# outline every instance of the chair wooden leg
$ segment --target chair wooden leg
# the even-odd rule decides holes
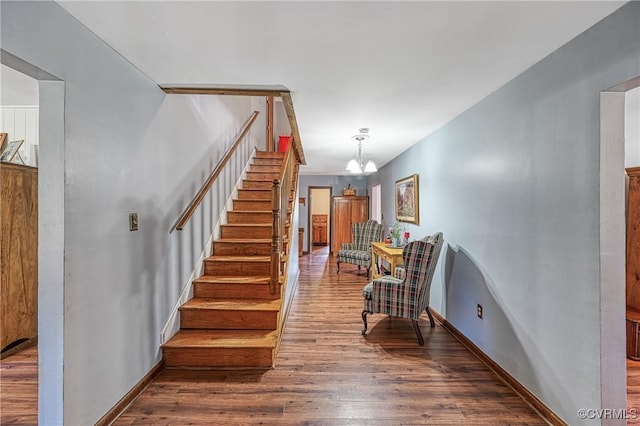
[[[337,261],[337,273],[341,272],[340,271],[340,261]]]
[[[432,328],[435,327],[435,322],[431,312],[430,313],[430,309],[427,305],[426,311],[428,315],[430,321],[430,325]]]
[[[417,336],[419,345],[422,346],[424,346],[424,340],[420,329],[417,320],[412,320],[412,324],[415,332]]]
[[[362,318],[364,326],[365,327],[361,330],[361,334],[364,336],[366,333],[368,328],[367,319],[367,311],[363,310],[362,313]]]
[[[370,269],[372,268],[367,268],[367,276],[365,277],[370,278]]]

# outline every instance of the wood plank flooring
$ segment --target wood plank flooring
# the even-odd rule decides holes
[[[356,269],[346,266],[339,276],[335,274],[335,259],[327,257],[327,247],[315,248],[312,253],[301,258],[301,277],[275,368],[271,370],[217,371],[191,371],[165,370],[128,409],[117,421],[117,425],[163,424],[273,424],[360,425],[419,424],[545,424],[533,411],[439,326],[431,330],[425,317],[420,323],[425,337],[425,347],[418,347],[410,323],[380,315],[370,315],[370,334],[366,339],[360,336],[361,287],[368,281]],[[37,345],[0,361],[0,424],[37,425]],[[640,362],[628,360],[628,409],[640,410]],[[628,424],[640,424],[640,419],[630,419]]]
[[[345,265],[340,274],[336,274],[335,259],[328,256],[328,246],[301,258],[301,277],[283,337],[275,368],[270,370],[218,371],[165,370],[126,411],[117,421],[115,425],[161,424],[315,424],[319,425],[352,424],[380,425],[401,424],[546,424],[527,405],[441,327],[430,328],[425,314],[421,324],[425,339],[425,347],[418,346],[410,321],[378,315],[370,315],[370,334],[365,338],[361,336],[362,287],[368,282],[363,272]]]
[[[629,425],[633,424],[640,425],[640,361],[635,361],[628,358],[626,359],[627,367],[627,417],[628,415],[627,424]]]
[[[0,425],[38,425],[37,411],[38,407],[38,354],[37,345],[33,344],[20,352],[9,356],[0,361]]]

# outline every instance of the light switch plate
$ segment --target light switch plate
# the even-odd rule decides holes
[[[130,231],[137,231],[138,229],[138,214],[136,213],[130,213],[129,217],[129,221]]]

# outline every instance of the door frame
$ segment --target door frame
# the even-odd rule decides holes
[[[328,243],[330,248],[331,246],[332,235],[331,228],[332,215],[331,211],[332,207],[333,187],[331,186],[308,186],[307,197],[309,201],[308,207],[307,222],[308,235],[307,238],[307,245],[308,253],[311,253],[312,245],[312,214],[313,198],[311,195],[313,189],[329,189],[329,210],[327,227],[328,235]]]
[[[624,319],[626,315],[626,276],[625,272],[626,252],[625,186],[624,135],[625,97],[626,92],[640,86],[640,75],[600,93],[600,190],[599,197],[600,231],[599,267],[600,271],[600,347],[601,407],[626,409],[627,386],[626,379],[626,332]],[[602,425],[618,424],[616,419],[602,419]]]

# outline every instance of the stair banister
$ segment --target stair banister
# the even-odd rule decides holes
[[[253,111],[234,142],[227,150],[210,175],[204,183],[201,188],[193,199],[183,212],[178,220],[174,225],[169,232],[171,233],[175,230],[181,231],[186,223],[191,217],[204,198],[207,193],[237,148],[244,137],[251,127],[258,115],[260,111]]]
[[[287,254],[290,246],[290,241],[288,241],[287,250],[283,250],[283,246],[290,202],[290,194],[292,186],[293,171],[292,144],[289,145],[285,153],[279,177],[273,181],[272,196],[272,214],[273,218],[272,241],[271,264],[270,290],[272,294],[276,292],[280,281],[282,256]]]
[[[280,193],[281,191],[279,179],[273,179],[272,198],[272,241],[271,245],[270,278],[270,290],[271,294],[275,294],[278,287],[280,276],[281,254],[281,244],[282,242],[280,221],[281,207],[280,203],[281,197]]]

